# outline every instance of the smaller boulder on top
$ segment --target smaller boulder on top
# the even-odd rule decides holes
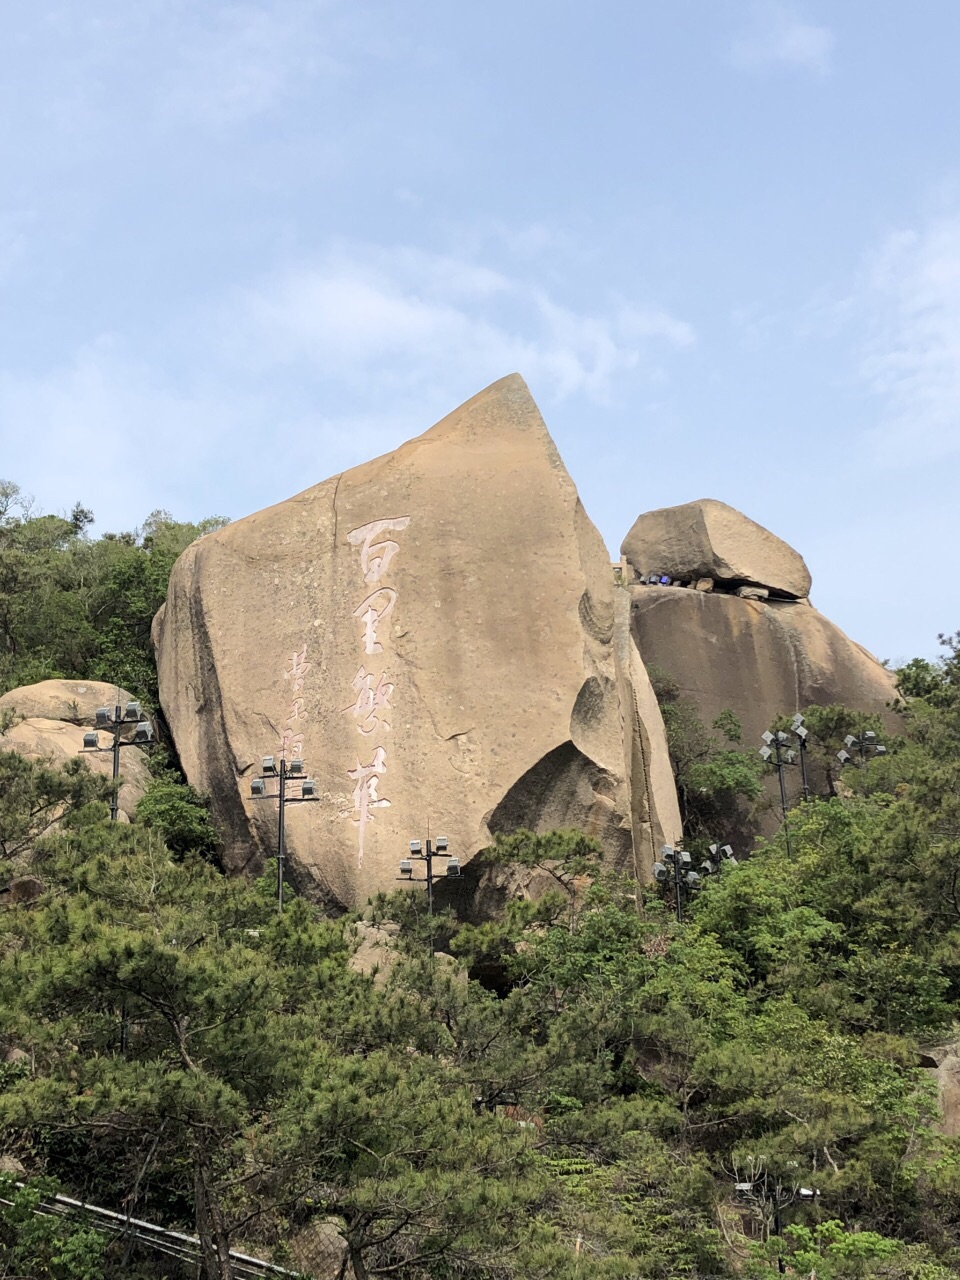
[[[713,579],[717,589],[733,590],[743,586],[761,587],[780,597],[807,598],[812,580],[802,557],[778,537],[727,504],[709,498],[641,514],[622,543],[622,553],[642,582],[655,573],[676,581],[695,584],[699,579]]]

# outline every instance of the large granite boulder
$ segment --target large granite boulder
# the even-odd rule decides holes
[[[0,698],[0,724],[13,721],[0,737],[0,750],[13,750],[26,757],[50,759],[56,764],[82,752],[84,733],[94,724],[97,707],[123,705],[134,699],[131,694],[103,682],[52,679],[9,691]],[[123,749],[121,755],[121,785],[118,796],[120,820],[131,820],[151,778],[145,755],[139,748],[130,746]],[[83,752],[83,757],[93,772],[112,777],[112,757],[109,752]],[[108,740],[104,734],[101,740],[105,746]]]
[[[622,543],[622,555],[641,579],[656,574],[694,584],[704,578],[728,589],[750,586],[765,588],[778,596],[801,598],[808,596],[812,580],[802,557],[779,538],[732,507],[717,500],[705,499],[641,514]]]
[[[251,800],[249,787],[264,754],[302,760],[317,783],[319,801],[287,808],[287,845],[292,873],[302,891],[335,905],[354,906],[378,890],[392,890],[409,841],[443,833],[465,863],[499,831],[577,826],[601,839],[614,863],[642,874],[650,867],[654,846],[679,831],[675,792],[648,786],[643,762],[667,753],[656,703],[622,711],[622,689],[645,682],[639,655],[626,673],[616,663],[614,581],[609,559],[522,379],[514,374],[487,388],[425,433],[397,450],[200,539],[181,556],[172,573],[167,604],[155,624],[161,701],[188,778],[210,795],[225,838],[224,860],[233,870],[254,869],[276,849],[276,802]],[[634,723],[644,716],[645,747],[634,749]]]
[[[678,695],[692,702],[704,724],[710,726],[722,710],[732,710],[741,721],[743,747],[748,750],[759,748],[761,735],[781,713],[792,714],[808,706],[841,704],[855,710],[882,714],[893,732],[898,719],[888,706],[896,697],[894,677],[871,655],[805,601],[757,600],[672,587],[634,586],[630,588],[632,636],[652,675],[663,673],[676,683]],[[725,835],[743,849],[760,830],[770,835],[777,823],[770,813],[757,825],[751,824]],[[777,782],[771,779],[768,790],[771,801],[775,801]]]

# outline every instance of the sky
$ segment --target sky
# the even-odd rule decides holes
[[[495,379],[517,370],[525,377],[612,558],[639,513],[706,496],[729,502],[799,549],[813,572],[813,602],[858,642],[893,662],[937,652],[937,632],[960,629],[957,516],[960,496],[960,6],[953,0],[780,3],[776,0],[391,0],[64,0],[0,1],[0,477],[17,482],[48,512],[91,506],[97,533],[135,527],[156,507],[190,521],[215,514],[238,518],[403,443]]]

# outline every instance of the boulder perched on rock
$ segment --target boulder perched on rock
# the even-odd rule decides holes
[[[645,513],[638,518],[622,543],[622,554],[641,580],[655,574],[696,585],[709,577],[718,588],[735,589],[742,586],[762,587],[779,596],[799,598],[808,597],[812,578],[801,556],[780,539],[729,505],[713,499],[705,499]]]
[[[446,834],[450,852],[466,862],[499,831],[577,826],[601,840],[614,864],[639,871],[650,866],[654,844],[679,831],[675,792],[656,798],[641,773],[647,755],[667,752],[656,703],[648,711],[646,756],[634,759],[631,715],[624,719],[614,641],[614,583],[608,557],[521,377],[514,375],[492,385],[418,438],[390,453],[200,539],[184,552],[173,570],[167,603],[155,626],[161,701],[189,780],[210,794],[226,840],[225,861],[233,869],[255,868],[276,851],[277,802],[251,799],[250,784],[266,755],[304,761],[320,801],[288,806],[287,841],[291,871],[302,890],[336,905],[355,906],[378,889],[393,889],[410,840]]]
[[[77,681],[53,679],[12,690],[0,697],[0,723],[9,718],[13,722],[0,737],[0,750],[13,750],[26,757],[49,758],[56,764],[82,752],[84,732],[94,725],[96,709],[102,706],[114,707],[132,701],[132,695],[109,684],[93,681]],[[121,785],[118,798],[120,820],[131,820],[151,778],[145,755],[138,747],[125,747],[121,754]],[[107,777],[112,776],[112,756],[108,751],[82,753],[92,771]],[[103,746],[109,745],[109,735],[101,734]]]

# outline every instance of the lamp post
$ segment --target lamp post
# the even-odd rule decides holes
[[[846,747],[837,753],[837,757],[840,761],[842,767],[850,763],[857,763],[850,753],[855,750],[859,757],[858,767],[863,768],[869,759],[886,754],[887,747],[878,741],[876,733],[871,730],[865,730],[858,735],[848,734],[844,740]]]
[[[95,715],[95,729],[84,734],[82,752],[111,752],[113,757],[112,778],[115,785],[111,799],[110,812],[111,821],[117,821],[119,810],[118,790],[117,786],[120,770],[120,752],[123,747],[149,745],[153,739],[153,727],[137,701],[129,701],[124,708],[119,702],[112,708],[105,706],[97,709]],[[99,736],[101,732],[111,732],[112,743],[105,747],[100,745]],[[133,737],[125,739],[121,737],[123,729],[134,728]]]
[[[437,836],[435,846],[429,837],[423,842],[414,839],[409,845],[409,857],[402,859],[399,865],[399,874],[398,879],[410,883],[425,882],[427,887],[428,916],[430,921],[430,950],[433,954],[433,903],[435,876],[433,865],[434,858],[441,857],[446,859],[445,879],[458,879],[461,875],[459,858],[448,852],[448,840],[446,836]],[[425,881],[413,876],[413,860],[422,861],[425,865]]]
[[[820,1196],[819,1189],[798,1185],[785,1185],[781,1178],[764,1169],[755,1179],[735,1183],[734,1190],[736,1197],[742,1201],[761,1207],[770,1206],[772,1213],[774,1235],[781,1239],[783,1228],[783,1210],[795,1202],[814,1203]],[[778,1252],[777,1262],[779,1274],[786,1274],[786,1267],[782,1254]]]
[[[692,855],[684,850],[667,845],[661,846],[661,861],[655,862],[653,870],[655,879],[662,883],[672,878],[674,884],[676,920],[682,924],[682,889],[694,890],[702,881],[704,876],[716,873],[725,860],[735,866],[737,862],[730,845],[719,846],[714,844],[709,847],[710,857],[701,862],[699,872],[692,868]]]
[[[788,747],[789,735],[784,731],[779,731],[775,734],[768,730],[762,735],[763,745],[759,750],[762,759],[777,770],[782,814],[783,818],[787,855],[792,856],[789,826],[787,815],[787,799],[784,772],[785,767],[796,765],[796,752]]]
[[[261,762],[261,774],[251,781],[251,797],[256,800],[278,800],[278,854],[277,889],[278,911],[283,911],[283,878],[285,854],[285,809],[288,804],[319,801],[315,780],[306,776],[304,762],[299,756],[288,761],[282,756],[278,764],[274,756],[264,756]],[[287,795],[288,781],[299,785],[299,794]],[[268,790],[267,783],[277,779],[278,791]]]
[[[801,773],[802,787],[804,801],[809,800],[810,796],[806,766],[807,739],[810,731],[805,727],[805,720],[801,713],[796,713],[791,722],[791,730],[798,741],[798,750]]]

